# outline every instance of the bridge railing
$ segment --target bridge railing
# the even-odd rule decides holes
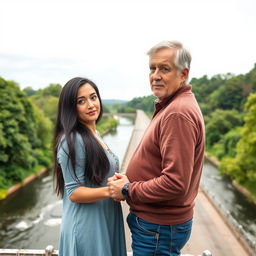
[[[58,256],[58,250],[55,250],[53,246],[49,245],[50,246],[47,246],[45,250],[41,250],[25,249],[0,249],[0,256],[15,256],[13,255],[20,256]],[[212,254],[210,251],[206,250],[202,253],[202,256],[212,256]],[[183,256],[192,256],[194,255],[186,254]],[[132,253],[128,253],[128,255],[132,256]]]
[[[236,237],[247,251],[249,255],[256,255],[256,237],[252,238],[248,236],[248,235],[245,231],[243,226],[238,223],[232,216],[229,211],[226,210],[225,205],[222,204],[215,196],[210,189],[209,189],[201,184],[201,187],[205,194],[210,200],[210,201],[218,212],[223,218],[225,222],[233,232]]]

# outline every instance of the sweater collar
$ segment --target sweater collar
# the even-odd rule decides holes
[[[155,115],[162,109],[166,106],[174,99],[179,95],[185,92],[191,91],[192,86],[187,84],[182,85],[176,92],[175,92],[171,95],[166,98],[160,102],[157,98],[155,101],[155,111],[153,115],[153,119]]]

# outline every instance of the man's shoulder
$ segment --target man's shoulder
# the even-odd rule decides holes
[[[182,94],[167,105],[162,114],[162,120],[167,120],[171,118],[169,117],[177,118],[182,117],[188,120],[196,123],[202,119],[202,114],[199,106],[193,94],[194,93],[185,93],[183,94]]]

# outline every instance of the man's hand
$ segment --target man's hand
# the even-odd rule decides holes
[[[117,173],[116,172],[114,176],[109,178],[108,181],[107,185],[108,185],[110,193],[110,196],[116,201],[121,201],[125,200],[125,199],[121,192],[124,185],[125,184],[129,182],[129,181],[126,175]]]

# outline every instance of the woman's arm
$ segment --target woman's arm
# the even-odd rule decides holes
[[[86,187],[86,182],[85,184],[86,179],[84,171],[85,167],[86,155],[83,141],[81,135],[77,134],[75,143],[76,155],[76,160],[75,173],[72,166],[71,161],[68,157],[68,148],[66,140],[64,138],[58,150],[58,161],[61,166],[62,171],[64,180],[64,189],[66,192],[68,197],[72,202],[77,203],[89,203],[93,202],[109,197],[109,191],[108,187],[100,187],[96,188],[90,187]],[[74,176],[76,172],[76,177]]]
[[[109,190],[109,188],[107,187],[94,188],[86,187],[81,186],[74,190],[74,191],[69,197],[72,202],[77,203],[90,203],[106,198],[110,197]]]

